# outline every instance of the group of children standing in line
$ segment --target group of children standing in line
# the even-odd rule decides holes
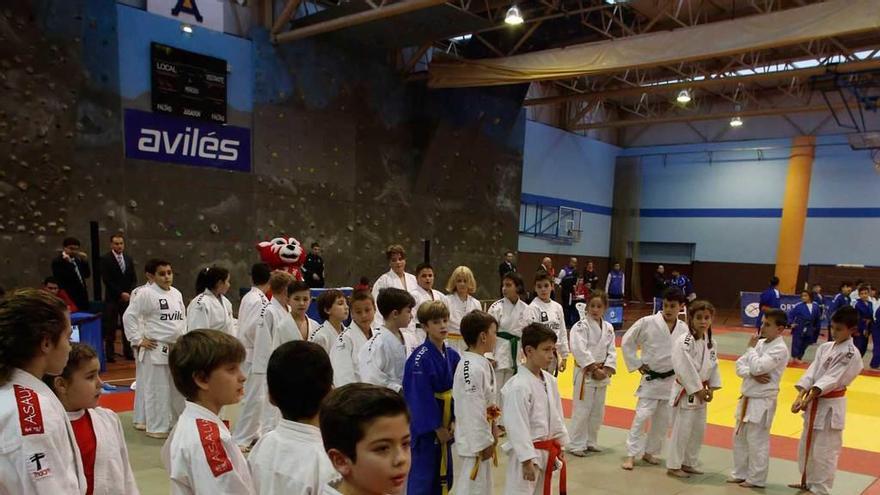
[[[504,494],[552,494],[556,477],[560,493],[566,493],[566,452],[577,457],[600,451],[598,437],[609,380],[617,371],[614,329],[603,317],[609,301],[601,290],[590,294],[586,317],[567,331],[561,306],[549,298],[553,279],[539,271],[532,304],[522,301],[523,279],[514,271],[503,276],[503,298],[483,312],[471,302],[476,285],[471,270],[459,266],[450,278],[447,297],[433,289],[433,268],[420,264],[415,278],[405,272],[405,252],[397,245],[386,252],[391,270],[377,282],[376,295],[359,290],[348,301],[340,291],[328,290],[316,302],[325,322],[320,325],[306,317],[310,289],[287,274],[257,264],[252,271],[254,288],[243,298],[236,326],[222,294],[229,288],[229,272],[213,266],[199,274],[203,292],[185,308],[168,262],[147,263],[148,283],[135,293],[124,319],[126,334],[138,351],[135,425],[153,437],[168,437],[161,453],[174,493],[447,494],[491,494],[498,447],[508,456]],[[0,454],[0,493],[136,493],[119,421],[113,413],[96,407],[101,387],[95,354],[86,346],[68,343],[71,328],[62,302],[43,292],[23,291],[0,302],[0,429],[9,448]],[[620,347],[628,369],[642,375],[623,468],[631,471],[639,460],[656,465],[671,421],[671,443],[666,465],[668,475],[685,478],[700,473],[698,457],[706,422],[706,407],[721,386],[712,331],[713,306],[702,300],[689,306],[687,325],[678,318],[686,297],[674,287],[664,294],[662,312],[638,320],[625,334]],[[846,388],[863,367],[851,337],[860,324],[855,308],[839,309],[831,318],[834,341],[821,345],[816,358],[797,385],[799,395],[791,410],[805,415],[798,462],[803,476],[796,488],[821,495],[829,493],[841,444]],[[765,486],[769,460],[769,431],[788,351],[780,335],[787,325],[785,312],[770,310],[736,367],[743,380],[734,441],[734,470],[729,481],[748,487]],[[572,419],[566,428],[555,374],[565,369],[569,352],[576,368]],[[222,407],[241,403],[241,414],[232,432],[223,418]],[[462,465],[453,473],[453,446]]]

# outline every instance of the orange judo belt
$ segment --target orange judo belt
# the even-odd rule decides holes
[[[808,427],[806,441],[804,468],[801,479],[801,486],[806,487],[807,472],[807,468],[813,443],[813,431],[818,409],[818,401],[825,399],[840,398],[845,396],[846,392],[846,388],[830,392],[815,399],[811,405],[808,420]]]
[[[679,380],[677,378],[676,381],[681,387],[682,385],[682,389],[674,401],[673,406],[673,407],[677,407],[682,398],[684,398],[687,394],[686,390]],[[707,387],[709,383],[708,381],[705,381],[702,383],[703,387]]]
[[[544,472],[544,478],[543,495],[551,495],[552,491],[552,474],[555,466],[555,462],[558,458],[562,462],[562,466],[560,474],[559,487],[559,491],[560,495],[566,495],[566,460],[561,456],[562,452],[562,448],[558,440],[545,440],[543,441],[534,442],[533,446],[537,449],[547,451],[548,455],[547,461]]]
[[[739,434],[741,430],[742,426],[745,421],[749,403],[749,396],[740,396],[743,400],[740,415],[735,432],[735,436]]]
[[[496,405],[492,405],[487,408],[486,413],[486,418],[490,425],[490,428],[493,428],[501,414],[500,408]],[[477,479],[482,461],[481,457],[478,452],[475,462],[470,474],[470,480],[473,481]],[[493,446],[492,458],[494,466],[498,467],[497,448],[497,444]]]

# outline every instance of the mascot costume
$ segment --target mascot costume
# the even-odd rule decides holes
[[[296,280],[303,281],[303,277],[301,272],[301,268],[306,259],[307,253],[298,240],[292,237],[277,237],[269,241],[265,241],[258,243],[256,247],[259,252],[261,260],[269,265],[272,270],[282,270],[292,274]]]

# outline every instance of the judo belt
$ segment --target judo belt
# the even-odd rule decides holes
[[[656,372],[648,369],[645,373],[646,377],[646,381],[652,381],[656,379],[665,379],[670,377],[675,374],[674,370],[670,370],[666,372]]]
[[[675,382],[682,386],[682,389],[676,398],[673,403],[673,407],[677,407],[680,402],[680,400],[686,396],[687,394],[686,390],[679,380],[677,378]],[[705,380],[702,384],[704,388],[708,386],[709,382]]]
[[[547,461],[544,472],[544,478],[543,495],[552,495],[552,490],[551,486],[552,482],[552,474],[555,466],[555,462],[558,458],[562,462],[562,466],[560,474],[559,487],[559,491],[560,495],[566,495],[567,491],[566,486],[566,463],[565,459],[560,457],[562,452],[562,448],[558,440],[546,440],[533,443],[535,449],[547,451],[548,455]]]
[[[518,347],[520,338],[506,331],[497,332],[497,336],[502,338],[508,341],[511,349],[511,354],[512,368],[515,374],[518,368],[517,364],[518,360]]]
[[[739,434],[743,424],[745,421],[749,403],[749,396],[740,396],[743,400],[742,406],[740,414],[735,432],[735,436]]]
[[[463,340],[463,336],[461,334],[457,334],[449,332],[447,335],[447,340]]]
[[[584,394],[584,389],[585,383],[587,379],[587,372],[585,368],[581,368],[582,378],[579,390],[579,396],[578,400],[583,400]]]
[[[499,407],[493,404],[492,406],[488,407],[486,413],[486,418],[489,423],[491,428],[493,428],[497,420],[500,416],[501,411]],[[473,467],[470,474],[470,480],[473,481],[477,478],[482,460],[480,454],[478,453]],[[498,467],[497,446],[497,442],[493,447],[492,457],[494,466]]]
[[[450,481],[448,478],[448,442],[440,442],[441,451],[440,468],[439,466],[440,476],[440,480],[442,495],[447,495],[449,489]],[[443,427],[448,429],[451,423],[452,417],[452,389],[446,391],[435,393],[434,397],[443,402],[442,417],[442,423]]]
[[[804,468],[801,479],[801,487],[807,487],[807,469],[813,442],[813,430],[818,410],[818,401],[825,399],[840,398],[845,396],[846,392],[846,388],[831,392],[825,395],[819,397],[814,400],[810,408],[806,441],[804,464]]]

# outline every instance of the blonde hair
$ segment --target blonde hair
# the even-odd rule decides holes
[[[294,280],[293,276],[287,272],[281,271],[275,271],[270,274],[269,287],[273,294],[279,294],[287,291],[288,287]]]
[[[476,291],[477,287],[475,278],[472,271],[466,266],[458,266],[453,271],[449,278],[445,288],[447,292],[451,294],[455,292],[456,281],[462,279],[466,282],[468,289],[468,294],[473,295]]]
[[[420,324],[425,325],[430,321],[445,318],[449,319],[449,312],[448,308],[444,302],[435,300],[435,301],[426,302],[420,305],[417,311],[417,318]]]

